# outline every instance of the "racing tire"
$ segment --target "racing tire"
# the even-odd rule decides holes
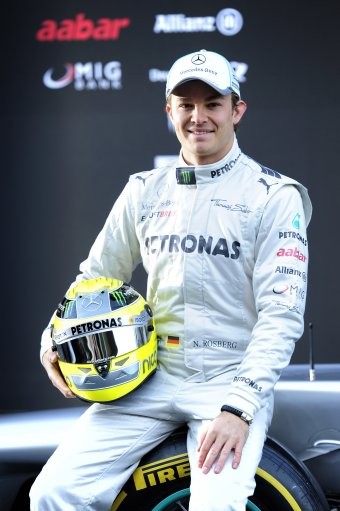
[[[188,457],[186,449],[186,431],[182,429],[174,433],[159,446],[144,457],[132,476],[127,482],[111,507],[111,511],[177,511],[187,511],[190,497],[190,470]],[[324,494],[319,484],[304,464],[297,460],[291,452],[271,438],[267,438],[260,463],[256,473],[256,488],[254,494],[248,501],[246,511],[330,511]]]

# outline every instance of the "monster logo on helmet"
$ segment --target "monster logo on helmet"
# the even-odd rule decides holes
[[[53,319],[52,335],[53,349],[58,353],[60,369],[67,384],[74,394],[85,401],[106,403],[115,400],[131,392],[143,383],[157,368],[157,339],[151,309],[142,296],[132,287],[117,279],[99,277],[78,282],[72,285],[59,305]]]

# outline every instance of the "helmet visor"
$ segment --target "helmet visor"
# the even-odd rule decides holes
[[[57,350],[59,357],[63,362],[83,364],[88,363],[94,363],[98,361],[123,355],[136,349],[147,343],[149,338],[149,333],[147,327],[145,326],[126,326],[84,335],[80,337],[70,339],[57,345]]]

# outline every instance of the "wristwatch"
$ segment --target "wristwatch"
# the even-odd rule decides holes
[[[225,411],[233,414],[237,416],[249,425],[253,422],[253,418],[250,415],[243,411],[239,409],[232,407],[228,405],[223,405],[221,408],[221,412]]]

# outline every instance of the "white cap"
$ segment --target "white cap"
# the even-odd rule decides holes
[[[173,92],[175,88],[181,84],[191,80],[200,80],[208,84],[222,95],[227,95],[233,92],[240,97],[240,89],[239,84],[234,74],[231,64],[221,54],[205,50],[201,50],[182,57],[175,61],[168,74],[166,88],[166,99]]]

